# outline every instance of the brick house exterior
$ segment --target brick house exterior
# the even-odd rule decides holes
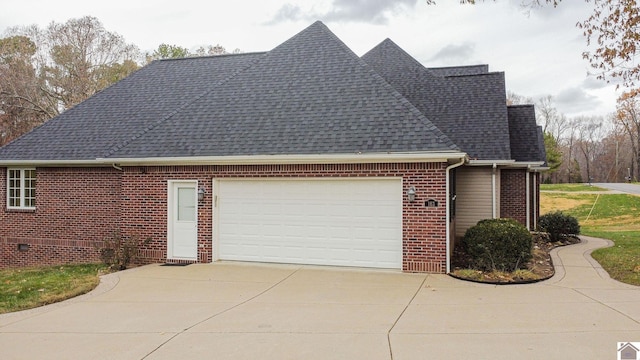
[[[145,263],[164,262],[167,258],[166,189],[168,179],[197,179],[209,193],[212,179],[235,178],[287,178],[402,177],[420,190],[421,197],[446,203],[445,178],[446,163],[408,163],[402,164],[341,164],[230,166],[163,166],[125,167],[121,171],[111,168],[40,168],[38,172],[38,197],[52,196],[52,200],[35,211],[3,211],[0,221],[11,226],[0,229],[2,261],[0,267],[9,267],[51,264],[93,262],[98,261],[97,245],[115,231],[152,239],[151,243],[142,250],[141,261]],[[403,271],[443,272],[445,268],[445,207],[423,207],[420,202],[411,203],[403,199]],[[205,220],[198,223],[198,262],[213,262],[212,240],[212,198],[208,197],[198,207],[198,218]],[[18,249],[18,244],[27,244],[30,248],[24,252]],[[6,182],[4,170],[0,180]],[[78,183],[77,178],[85,178],[84,182]],[[92,189],[84,192],[80,189]],[[19,231],[26,228],[27,232]]]
[[[489,73],[486,66],[426,69],[388,40],[360,58],[354,54],[319,21],[270,52],[157,61],[0,149],[0,197],[7,201],[0,213],[0,268],[97,261],[100,243],[115,232],[150,240],[141,250],[141,262],[210,262],[220,260],[287,262],[291,257],[255,257],[269,247],[314,255],[294,262],[392,268],[413,272],[448,272],[455,230],[455,207],[466,206],[456,201],[456,189],[462,182],[454,176],[457,167],[470,165],[491,168],[499,158],[500,188],[478,190],[493,192],[502,217],[512,217],[533,229],[537,220],[539,172],[544,169],[544,154],[532,107],[506,107],[503,73]],[[302,226],[313,232],[320,229],[319,238],[276,246],[265,239],[265,245],[245,240],[259,235],[263,221],[276,221],[267,209],[285,205],[267,201],[260,184],[288,185],[287,180],[313,182],[312,192],[321,190],[330,210],[321,216],[330,224],[321,229],[311,217],[277,224],[283,232]],[[251,179],[250,194],[239,194],[258,204],[246,209],[249,225],[229,225],[239,216],[218,203],[222,184],[240,183]],[[362,223],[375,226],[378,218],[391,224],[381,232],[358,228],[358,214],[345,214],[346,221],[330,213],[354,202],[364,214],[374,213]],[[348,184],[356,193],[364,180],[380,181],[385,193],[374,191],[342,198],[337,189]],[[290,213],[312,209],[312,194],[302,193]],[[239,240],[221,229],[254,231]],[[324,243],[328,243],[345,238],[333,248],[314,250],[317,242]],[[229,255],[232,238],[234,248],[254,252]],[[372,249],[357,247],[362,243],[373,245]],[[320,253],[340,258],[325,260]],[[461,95],[473,97],[459,103]],[[182,243],[193,235],[193,243]],[[485,132],[479,124],[492,128]]]

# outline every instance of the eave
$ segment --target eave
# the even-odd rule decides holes
[[[185,165],[252,165],[273,164],[277,165],[290,164],[342,164],[365,163],[407,163],[430,162],[452,162],[466,159],[466,153],[453,151],[445,151],[443,152],[417,152],[395,153],[367,153],[345,154],[319,154],[297,155],[257,155],[223,156],[168,157],[124,158],[101,158],[82,160],[0,160],[0,166],[80,167],[103,166],[150,166]]]

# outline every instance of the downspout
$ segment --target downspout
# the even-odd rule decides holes
[[[497,211],[496,190],[496,180],[497,164],[493,162],[492,169],[492,218],[495,219],[497,218]]]
[[[537,228],[538,210],[538,202],[537,198],[538,190],[539,185],[538,182],[537,170],[534,169],[533,174],[534,172],[533,183],[533,191],[532,195],[533,201],[533,210],[534,214],[533,219],[533,229],[535,232]]]
[[[450,165],[446,169],[446,209],[445,207],[446,215],[446,274],[450,273],[451,260],[450,257],[450,239],[451,235],[450,222],[450,212],[451,203],[450,190],[450,178],[449,174],[450,170],[463,165],[465,162],[465,158],[461,158],[460,162]]]
[[[122,171],[123,171],[122,167],[121,167],[114,163],[113,165],[112,163],[112,167],[117,170]]]
[[[531,207],[530,200],[531,196],[530,191],[530,166],[528,166],[526,170],[526,226],[527,230],[530,230],[530,205]]]

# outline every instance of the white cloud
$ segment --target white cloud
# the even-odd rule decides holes
[[[451,63],[466,64],[473,57],[475,48],[475,44],[471,43],[465,43],[461,44],[453,44],[447,45],[439,50],[429,61]]]
[[[313,21],[319,19],[328,22],[364,22],[372,24],[387,24],[390,16],[400,11],[413,8],[419,0],[397,0],[393,1],[381,0],[333,0],[329,5],[328,9],[321,11],[310,9],[304,9],[302,6],[289,3],[284,4],[277,12],[273,18],[266,23],[273,25],[285,21],[297,21],[302,20]]]
[[[588,113],[598,108],[601,104],[600,100],[595,96],[590,94],[581,87],[571,87],[561,90],[554,98],[558,109],[563,113],[571,115],[584,114]]]

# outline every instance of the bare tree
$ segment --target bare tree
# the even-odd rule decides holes
[[[533,100],[531,98],[515,93],[511,91],[507,91],[507,105],[518,105],[533,104]]]
[[[598,151],[602,144],[601,140],[603,137],[603,119],[600,117],[581,117],[576,119],[577,141],[578,148],[584,157],[585,162],[586,178],[588,182],[591,182],[593,178],[592,168]]]
[[[556,141],[560,141],[564,134],[571,126],[570,122],[565,115],[559,112],[554,105],[553,97],[550,94],[539,99],[536,104],[536,116],[538,124],[543,127],[543,132],[551,134]]]
[[[36,44],[28,38],[23,36],[14,36],[0,39],[0,146],[10,141],[21,134],[42,123],[47,119],[55,115],[55,101],[43,95],[42,88],[46,85],[43,79],[38,76],[36,68],[32,65],[32,60],[36,52]]]
[[[637,179],[640,178],[640,103],[638,100],[638,92],[631,92],[625,93],[618,99],[617,110],[615,119],[629,137],[631,150],[632,150],[633,162],[631,165],[631,176]]]
[[[139,52],[135,45],[127,44],[120,35],[106,30],[96,17],[85,17],[78,19],[71,19],[64,23],[52,23],[44,30],[35,25],[10,28],[4,38],[0,39],[0,70],[3,76],[0,82],[0,112],[3,118],[3,143],[28,130],[38,123],[52,117],[84,100],[101,89],[123,78],[138,68]]]

